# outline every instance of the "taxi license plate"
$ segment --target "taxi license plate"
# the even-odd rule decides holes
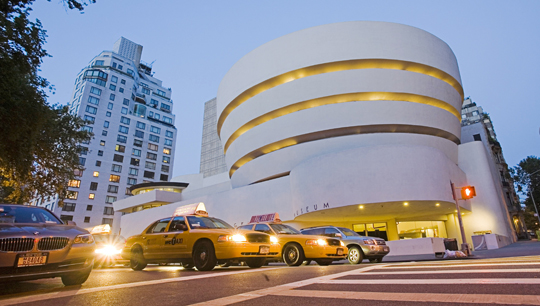
[[[32,266],[45,265],[47,261],[47,258],[48,254],[46,253],[29,253],[25,254],[20,254],[18,259],[17,266],[18,267],[25,267]]]
[[[339,248],[337,250],[337,255],[339,256],[343,255],[343,249]]]
[[[389,250],[389,248],[387,247],[383,247],[383,251],[386,252],[390,251]]]
[[[270,250],[270,247],[268,246],[260,246],[259,253],[260,254],[268,254]]]

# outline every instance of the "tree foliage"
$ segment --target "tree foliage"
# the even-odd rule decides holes
[[[88,140],[91,136],[87,132],[79,131],[84,121],[69,114],[66,107],[52,106],[48,104],[45,90],[50,86],[46,79],[38,75],[42,59],[49,55],[43,48],[47,34],[39,20],[29,21],[30,6],[35,0],[22,0],[18,1],[0,0],[0,90],[2,94],[0,98],[0,203],[23,203],[36,196],[49,196],[58,193],[60,197],[64,196],[68,180],[73,178],[73,170],[78,167],[78,143]],[[81,10],[88,3],[84,1],[66,0],[62,3],[69,8]]]
[[[525,205],[530,214],[536,213],[531,196],[531,192],[536,204],[536,208],[540,211],[540,158],[533,156],[529,156],[521,161],[518,165],[514,167],[510,170],[519,193],[526,196]],[[540,227],[536,223],[538,222],[538,218],[533,216],[525,219],[527,227],[531,229]]]

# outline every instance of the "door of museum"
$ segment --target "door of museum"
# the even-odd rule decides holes
[[[354,224],[353,226],[353,230],[359,234],[363,236],[368,236],[381,238],[385,240],[386,241],[388,240],[387,233],[387,224],[385,223],[363,223],[359,224]]]

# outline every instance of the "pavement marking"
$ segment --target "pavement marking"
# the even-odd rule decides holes
[[[440,268],[457,267],[461,267],[484,266],[502,266],[500,265],[508,266],[512,266],[517,265],[515,266],[526,265],[540,265],[540,262],[523,262],[515,263],[501,262],[499,263],[490,263],[460,264],[456,264],[452,265],[448,264],[438,265],[426,265],[410,266],[404,265],[387,267],[387,268],[394,269],[425,269]],[[445,270],[443,271],[447,271],[449,270]]]
[[[540,269],[476,269],[474,270],[445,270],[423,271],[389,271],[385,272],[384,270],[379,272],[369,272],[357,273],[363,275],[399,275],[422,274],[451,274],[482,273],[540,273]]]
[[[349,271],[313,278],[268,288],[221,298],[194,304],[191,306],[217,306],[228,305],[245,301],[285,291],[291,291],[296,288],[322,282],[323,281],[355,274],[361,271],[369,271],[377,268],[384,267],[387,265],[375,265]]]
[[[22,297],[8,298],[0,301],[0,306],[7,305],[12,305],[31,302],[38,302],[44,300],[67,297],[72,296],[105,291],[138,287],[152,285],[185,281],[231,275],[246,273],[259,273],[270,270],[281,269],[279,268],[275,268],[253,269],[227,272],[217,273],[209,273],[197,275],[172,278],[161,279],[113,285],[82,289],[66,290],[55,292],[46,293]]]
[[[423,284],[427,285],[438,284],[454,284],[452,285],[461,284],[540,284],[540,279],[536,278],[505,278],[489,279],[483,278],[485,279],[386,279],[355,279],[323,280],[318,283],[325,284],[344,284],[355,285],[394,284]]]
[[[509,304],[520,305],[524,304],[531,305],[540,305],[540,297],[531,295],[503,295],[481,294],[458,294],[418,293],[403,293],[381,292],[362,292],[340,291],[294,290],[273,292],[271,295],[293,297],[318,298],[347,299],[360,300],[391,301],[409,302],[456,303],[500,304]],[[335,304],[339,304],[338,300]]]

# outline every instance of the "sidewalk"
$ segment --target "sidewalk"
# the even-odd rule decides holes
[[[471,256],[465,259],[475,259],[496,258],[526,256],[540,255],[540,243],[535,238],[534,240],[520,241],[514,243],[502,248],[489,250],[473,251]],[[427,261],[440,260],[443,258],[438,258],[433,254],[425,254],[421,255],[397,256],[387,256],[383,258],[383,262],[395,262],[418,261]],[[454,259],[464,259],[466,258],[451,258]]]

